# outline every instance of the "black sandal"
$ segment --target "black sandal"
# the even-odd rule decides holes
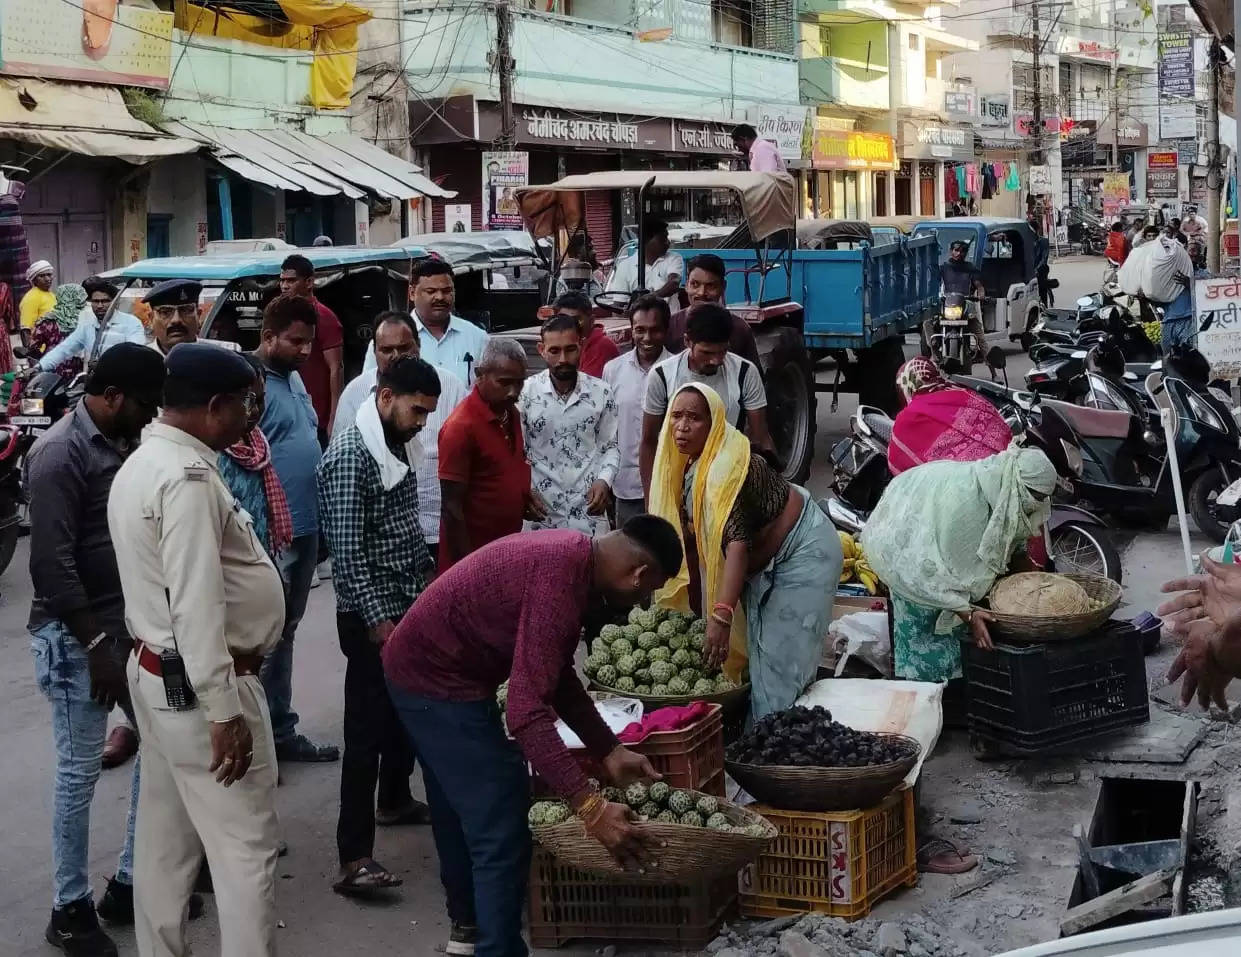
[[[382,896],[385,891],[394,889],[403,885],[403,879],[393,874],[372,858],[366,858],[356,863],[333,886],[334,891],[345,896],[371,899]]]
[[[401,808],[392,810],[384,809],[376,809],[376,825],[384,827],[428,825],[431,821],[429,807],[425,804],[416,800],[412,800],[409,804]]]

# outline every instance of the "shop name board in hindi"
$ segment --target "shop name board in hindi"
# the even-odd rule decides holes
[[[814,137],[812,159],[814,167],[820,169],[852,169],[895,170],[897,166],[894,140],[888,135],[858,131],[845,133],[828,129],[817,129]]]
[[[1009,94],[989,94],[983,96],[981,100],[981,115],[982,125],[1008,127],[1011,123],[1011,102]]]
[[[1198,279],[1195,283],[1195,305],[1198,328],[1210,323],[1206,331],[1200,331],[1197,337],[1197,349],[1210,362],[1212,376],[1222,378],[1241,378],[1241,281],[1235,278]]]
[[[696,126],[678,125],[678,138],[681,145],[688,149],[716,150],[723,153],[735,151],[730,131],[721,127],[713,126]]]
[[[526,111],[522,118],[526,125],[526,132],[532,140],[570,141],[585,144],[590,143],[611,144],[634,147],[638,144],[638,128],[636,124],[600,119],[580,119],[561,116],[548,111],[541,115],[536,112]]]

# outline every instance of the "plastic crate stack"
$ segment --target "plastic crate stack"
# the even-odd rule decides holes
[[[769,849],[739,874],[740,907],[743,917],[776,917],[811,912],[852,920],[865,917],[876,903],[899,888],[917,884],[913,791],[903,785],[874,807],[866,810],[823,812],[782,810],[759,804],[751,808],[775,825],[781,834]]]
[[[590,874],[558,861],[537,846],[532,860],[528,899],[529,940],[534,947],[556,948],[576,940],[637,941],[665,944],[684,950],[701,949],[714,938],[721,923],[735,910],[738,892],[736,877],[729,875],[679,884],[636,883]],[[722,706],[714,703],[708,716],[680,730],[654,733],[628,748],[647,757],[669,785],[724,797],[724,743]],[[578,757],[587,773],[594,776],[598,770],[584,755]]]

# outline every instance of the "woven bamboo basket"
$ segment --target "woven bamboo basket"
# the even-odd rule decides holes
[[[881,738],[902,742],[911,752],[900,760],[881,765],[843,768],[757,765],[726,760],[725,767],[728,774],[761,803],[787,810],[826,812],[868,809],[878,804],[897,787],[918,761],[921,747],[917,740],[904,735],[882,734]]]
[[[652,883],[671,883],[723,873],[733,873],[759,856],[779,836],[776,828],[762,817],[747,809],[719,799],[719,810],[735,826],[759,824],[764,826],[766,833],[764,837],[663,822],[639,822],[634,824],[646,840],[654,866],[643,872],[625,870],[595,838],[587,834],[581,821],[573,816],[560,824],[539,826],[532,829],[534,838],[554,856],[581,870],[637,882]]]
[[[989,626],[992,636],[1027,642],[1049,642],[1075,639],[1092,632],[1108,621],[1121,602],[1123,590],[1119,584],[1105,577],[1081,573],[1064,575],[1083,588],[1096,607],[1082,614],[1053,616],[1033,616],[996,613],[984,604],[974,607],[991,615],[995,619]]]

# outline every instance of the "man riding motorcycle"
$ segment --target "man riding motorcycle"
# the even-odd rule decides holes
[[[985,351],[985,335],[978,302],[968,301],[968,297],[973,296],[980,300],[986,296],[985,288],[981,280],[981,272],[965,258],[969,247],[967,242],[958,240],[951,243],[948,260],[941,264],[940,274],[943,297],[955,293],[967,297],[966,310],[969,331],[975,337],[977,350],[980,355]],[[938,315],[933,315],[923,322],[922,330],[925,341],[935,352]]]

